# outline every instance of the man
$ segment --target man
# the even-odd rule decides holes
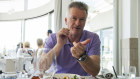
[[[47,34],[48,38],[52,33],[52,30],[48,30]]]
[[[40,69],[44,68],[43,67],[43,63],[47,65],[47,56],[54,58],[53,57],[53,51],[55,51],[57,58],[57,72],[55,73],[69,73],[78,74],[82,76],[86,76],[90,75],[95,76],[97,75],[100,69],[100,41],[98,35],[94,33],[84,30],[83,31],[85,24],[88,13],[88,7],[85,3],[79,2],[72,2],[69,6],[68,10],[67,17],[65,17],[65,22],[68,27],[69,28],[62,28],[57,34],[53,34],[50,36],[45,44],[45,48],[53,48],[47,53],[43,53],[39,64]]]
[[[23,48],[23,43],[21,42],[17,44],[16,53],[17,53],[19,48]]]
[[[45,43],[47,41],[48,37],[52,34],[52,30],[48,30],[47,33],[47,38],[45,38]]]

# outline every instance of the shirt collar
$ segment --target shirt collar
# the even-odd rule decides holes
[[[80,42],[84,41],[85,37],[84,39],[85,33],[84,29],[83,31],[81,39],[80,37]],[[65,44],[69,44],[72,45],[69,40],[70,39],[67,39],[67,43]]]

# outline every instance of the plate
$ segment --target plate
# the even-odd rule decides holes
[[[78,79],[80,79],[80,75],[74,74],[64,73],[60,73],[56,74],[53,76],[59,79],[63,79],[64,77],[68,77],[70,79],[70,78],[74,78],[75,75],[76,75]]]

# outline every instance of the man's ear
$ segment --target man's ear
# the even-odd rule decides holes
[[[67,26],[67,17],[65,17],[65,23]]]

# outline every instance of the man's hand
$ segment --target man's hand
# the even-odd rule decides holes
[[[60,46],[64,46],[66,44],[68,37],[69,33],[69,29],[67,28],[62,28],[57,34],[57,44]]]
[[[89,39],[85,40],[86,41],[75,43],[77,42],[73,42],[73,46],[74,45],[71,49],[72,56],[78,59],[83,55],[86,49],[86,43],[87,45],[90,41],[90,39]]]

